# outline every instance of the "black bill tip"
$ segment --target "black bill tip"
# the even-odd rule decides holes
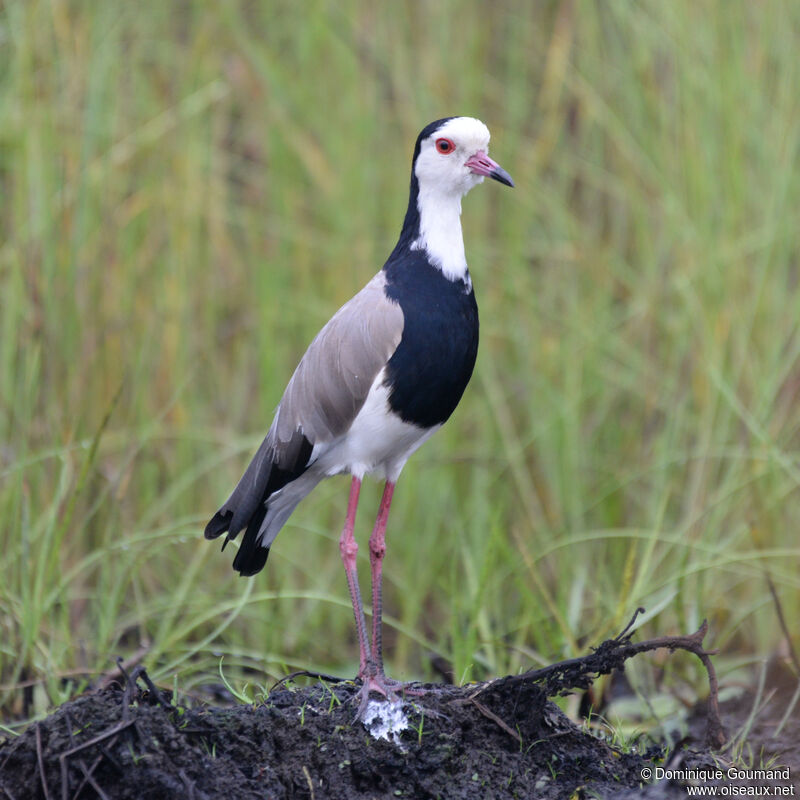
[[[489,174],[489,177],[503,184],[513,188],[515,184],[509,173],[504,170],[503,168],[499,166]]]

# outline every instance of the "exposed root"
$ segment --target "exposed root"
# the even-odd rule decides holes
[[[478,710],[482,715],[496,723],[498,726],[516,740],[521,747],[523,742],[519,732],[513,729],[501,718],[472,696],[468,699]]]
[[[37,761],[40,778],[45,800],[50,800],[50,796],[44,767],[44,763],[42,751],[41,732],[39,723],[37,721],[35,728]]]
[[[633,624],[638,616],[644,609],[639,607],[625,628],[618,636],[605,641],[590,653],[584,656],[566,660],[538,669],[488,682],[473,693],[472,698],[476,698],[490,687],[498,688],[521,683],[537,683],[549,697],[564,695],[576,689],[588,689],[598,676],[608,674],[624,665],[625,661],[641,653],[665,648],[671,651],[684,650],[695,654],[702,662],[708,674],[709,688],[706,740],[708,746],[718,748],[725,744],[726,738],[720,715],[718,696],[718,682],[710,656],[717,652],[705,650],[703,643],[708,627],[706,619],[695,633],[687,635],[663,636],[639,642],[631,642]]]
[[[306,677],[331,683],[343,683],[348,681],[348,679],[310,670],[298,670],[286,675],[277,681],[271,686],[269,691],[271,692],[279,688],[299,677]]]

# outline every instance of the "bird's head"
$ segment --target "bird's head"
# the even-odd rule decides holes
[[[417,139],[414,161],[414,172],[421,190],[462,196],[487,176],[513,188],[514,183],[510,175],[488,156],[490,133],[485,124],[477,119],[469,117],[452,117],[434,122],[424,128]]]

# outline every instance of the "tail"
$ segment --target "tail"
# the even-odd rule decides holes
[[[270,430],[229,499],[223,504],[206,526],[204,534],[206,539],[214,539],[227,532],[222,549],[246,527],[245,534],[233,562],[233,568],[243,576],[251,576],[260,571],[266,563],[271,543],[295,506],[296,502],[287,513],[279,514],[280,519],[269,520],[270,499],[273,494],[301,476],[306,471],[313,446],[298,430],[290,443],[277,452]],[[278,523],[271,536],[266,536],[267,528],[274,527],[270,521]]]
[[[233,568],[239,572],[241,576],[253,576],[265,566],[269,553],[270,547],[260,545],[260,530],[267,513],[268,500],[259,504],[249,519],[245,533],[240,546],[234,558]],[[210,539],[216,538],[225,532],[229,531],[221,549],[224,550],[228,542],[239,534],[232,532],[231,522],[235,514],[226,504],[214,516],[205,528],[205,538]]]

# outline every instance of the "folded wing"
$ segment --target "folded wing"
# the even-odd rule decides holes
[[[287,386],[269,431],[234,491],[206,526],[205,537],[211,539],[228,532],[223,547],[245,527],[245,536],[233,566],[244,575],[254,574],[264,566],[271,543],[294,508],[319,480],[298,480],[314,464],[311,460],[315,446],[333,442],[346,434],[364,403],[373,381],[399,345],[403,329],[403,315],[399,305],[386,296],[384,274],[380,273],[331,318],[310,345]]]

